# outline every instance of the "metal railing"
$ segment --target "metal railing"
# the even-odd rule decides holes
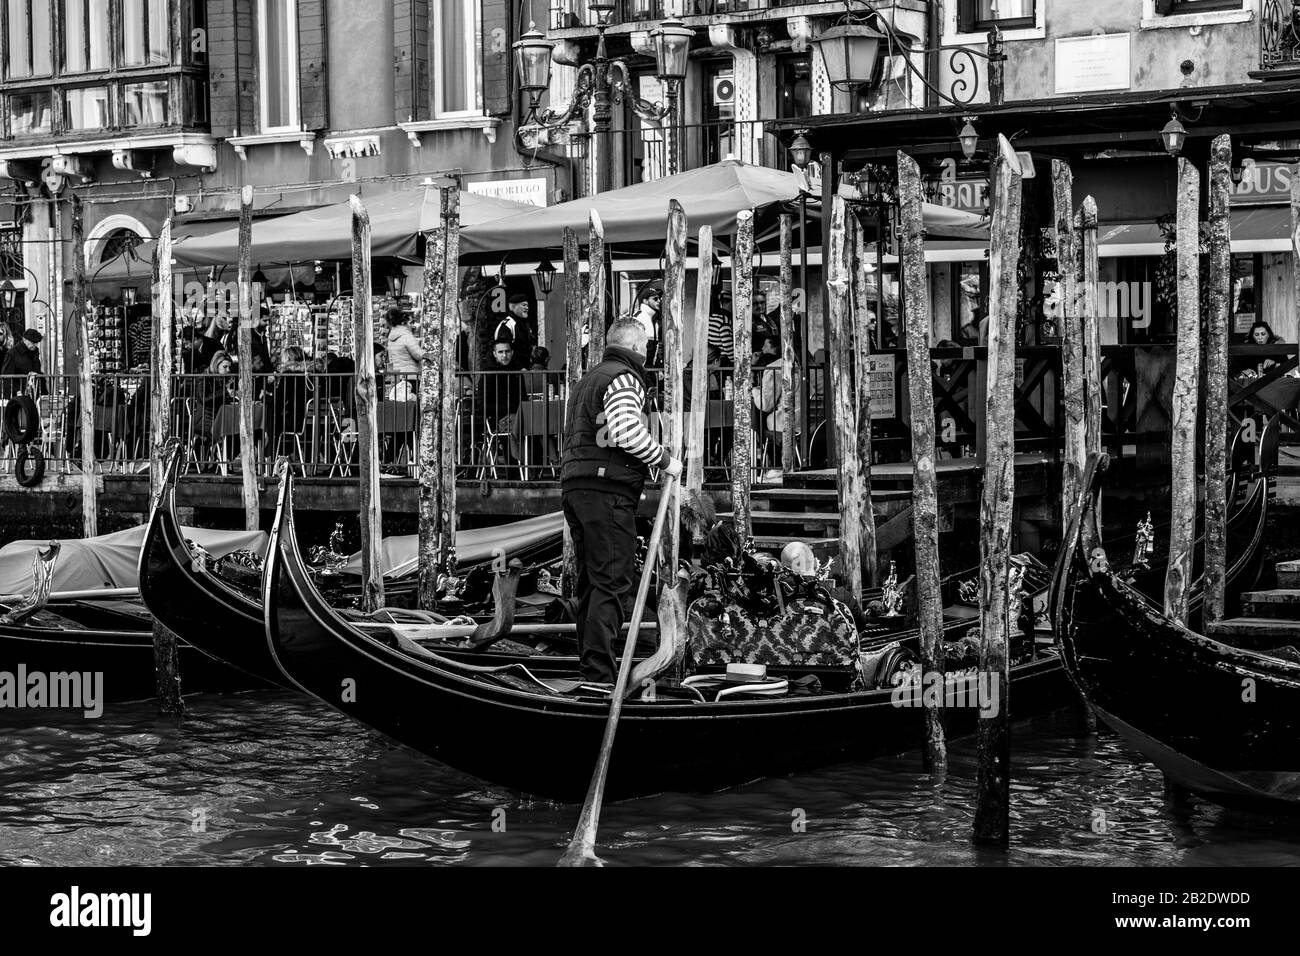
[[[1265,70],[1285,70],[1300,69],[1300,5],[1293,0],[1265,0],[1260,21],[1260,69]]]
[[[611,14],[611,24],[659,21],[670,15],[686,18],[809,5],[820,0],[619,0]],[[589,12],[587,0],[552,0],[549,10],[549,29],[594,28],[594,18]]]

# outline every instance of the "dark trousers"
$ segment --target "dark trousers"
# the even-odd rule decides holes
[[[580,675],[583,680],[595,682],[614,682],[621,648],[617,642],[631,605],[636,549],[635,500],[623,494],[574,489],[563,494],[563,511],[573,540],[577,563],[576,595],[578,606],[576,630],[580,652]]]

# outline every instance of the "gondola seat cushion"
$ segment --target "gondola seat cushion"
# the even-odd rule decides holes
[[[733,603],[725,603],[711,593],[699,598],[688,607],[686,628],[688,649],[696,666],[721,665],[740,662],[773,665],[845,666],[852,663],[857,653],[856,631],[850,618],[841,611],[812,601],[796,600],[787,605],[785,614],[762,618]]]

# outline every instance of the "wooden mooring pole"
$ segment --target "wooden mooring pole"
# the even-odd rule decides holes
[[[931,309],[928,271],[925,262],[922,185],[919,167],[910,155],[898,152],[898,183],[902,236],[900,257],[906,307],[905,324],[912,434],[913,484],[913,535],[915,550],[915,569],[923,676],[940,675],[943,669],[938,657],[944,638],[938,530],[938,508],[935,463],[935,422],[932,367],[930,357]],[[947,768],[942,695],[922,694],[925,722],[924,769],[938,774]]]
[[[445,218],[440,218],[438,226],[425,236],[425,253],[420,331],[422,357],[419,376],[418,497],[418,608],[432,611],[437,605],[437,590],[441,571],[438,551],[440,460],[439,452],[442,381],[442,363],[441,359],[445,274],[444,266],[447,242],[447,226]]]
[[[794,287],[792,265],[793,235],[793,215],[784,212],[779,219],[780,244],[779,277],[780,299],[779,333],[782,345],[781,392],[779,403],[782,436],[781,455],[781,470],[784,475],[792,474],[796,467],[795,387],[801,380],[798,370],[802,364],[795,349],[793,309]]]
[[[1084,430],[1085,453],[1089,454],[1102,451],[1102,405],[1101,347],[1099,305],[1099,261],[1097,205],[1093,197],[1089,195],[1083,199],[1076,224],[1081,238],[1082,279],[1078,297],[1083,328]],[[1080,533],[1084,535],[1085,551],[1090,554],[1093,543],[1092,526],[1090,522]],[[1099,500],[1097,522],[1101,520]],[[1094,713],[1089,705],[1088,714]]]
[[[384,604],[381,550],[382,526],[376,412],[376,392],[371,305],[371,235],[369,215],[360,197],[354,194],[350,198],[352,221],[353,327],[356,353],[356,407],[360,485],[360,518],[362,573],[360,609],[364,614],[372,612]]]
[[[172,221],[169,216],[164,222],[157,238],[155,249],[152,318],[154,353],[157,375],[154,381],[154,399],[150,406],[153,414],[150,483],[156,497],[161,492],[165,451],[171,418],[173,313],[174,301],[172,294]],[[181,685],[177,636],[155,619],[152,630],[155,670],[155,687],[160,715],[181,716],[185,711]]]
[[[1220,621],[1224,615],[1227,533],[1227,465],[1229,313],[1231,308],[1232,266],[1230,243],[1230,214],[1232,149],[1230,136],[1224,133],[1213,140],[1210,153],[1209,216],[1209,291],[1206,327],[1205,468],[1204,622]]]
[[[1087,459],[1085,413],[1086,400],[1083,334],[1078,283],[1078,261],[1072,192],[1073,185],[1072,172],[1067,162],[1053,159],[1052,165],[1055,235],[1057,253],[1061,318],[1061,348],[1064,420],[1064,454],[1062,464],[1062,497],[1064,517],[1062,524],[1069,520],[1069,514],[1078,506]]]
[[[1165,582],[1165,614],[1185,625],[1193,565],[1195,518],[1197,511],[1196,474],[1196,430],[1200,365],[1199,248],[1200,173],[1190,161],[1180,157],[1178,161],[1178,184],[1176,200],[1177,284],[1177,347],[1172,409],[1171,446],[1171,510],[1169,558]]]
[[[566,227],[563,232],[563,253],[566,329],[565,400],[572,393],[583,372],[582,337],[583,315],[583,305],[578,236],[573,229]],[[562,574],[562,595],[569,598],[574,597],[577,572],[577,558],[572,537],[566,520],[563,531]]]
[[[86,268],[84,218],[81,200],[74,192],[71,196],[71,255],[73,262],[72,311],[79,361],[79,408],[81,447],[83,537],[89,538],[97,535],[97,493],[95,469],[95,449],[93,359],[90,347],[90,318],[86,300]]]
[[[732,453],[731,498],[734,525],[738,539],[746,543],[752,535],[750,508],[750,491],[752,479],[752,435],[750,417],[752,375],[751,370],[754,226],[754,214],[752,210],[743,210],[737,214],[737,227],[732,258],[733,286],[733,419],[734,423]]]
[[[684,380],[683,357],[683,315],[688,221],[684,208],[675,198],[669,204],[666,240],[666,266],[661,324],[663,369],[663,395],[661,435],[661,443],[675,455],[681,455],[683,432]],[[663,480],[660,492],[670,496],[661,541],[660,586],[672,589],[675,585],[680,553],[680,481]]]
[[[456,484],[457,420],[456,411],[459,383],[456,373],[459,326],[460,286],[459,280],[460,187],[458,182],[454,182],[441,192],[441,220],[446,232],[440,333],[441,389],[438,501],[436,532],[438,565],[445,573],[455,576],[457,569],[455,545],[457,527]]]
[[[607,275],[605,264],[606,257],[603,224],[597,210],[591,209],[589,217],[589,240],[588,261],[589,265],[587,321],[589,329],[589,340],[587,358],[587,367],[592,368],[602,360],[604,351],[607,323],[606,303],[607,299],[606,287]]]
[[[836,451],[836,480],[840,515],[839,569],[844,585],[857,601],[861,600],[863,586],[860,538],[854,531],[860,527],[860,501],[854,493],[858,468],[855,396],[853,390],[851,362],[842,361],[842,357],[851,354],[852,344],[850,305],[851,278],[847,234],[847,209],[844,199],[838,195],[833,198],[830,234],[828,244],[830,254],[826,266],[828,333],[827,351],[830,382],[828,391],[834,429],[834,447]]]
[[[1020,252],[1022,189],[1020,162],[1005,136],[998,135],[998,154],[994,163],[990,260],[990,293],[986,411],[987,424],[984,485],[980,517],[981,544],[980,655],[981,678],[996,695],[997,707],[982,708],[978,723],[977,792],[974,835],[976,842],[1006,845],[1009,835],[1010,774],[1009,693],[1009,635],[1016,622],[1010,620],[1010,568],[1014,499],[1014,428],[1015,340],[1019,287],[1017,275]]]
[[[254,190],[252,184],[241,187],[237,264],[239,321],[237,335],[240,455],[241,467],[241,491],[246,530],[255,531],[259,529],[259,499],[256,468],[257,452],[254,440],[254,408],[255,400],[252,370],[252,329],[255,300],[252,278],[252,213]],[[256,297],[256,307],[261,308],[261,295]]]
[[[710,318],[713,265],[713,243],[712,228],[706,225],[699,229],[697,245],[698,262],[691,364],[692,368],[690,402],[691,413],[687,421],[686,472],[686,492],[688,496],[702,492],[706,446],[705,429],[708,401],[708,330]],[[697,537],[702,535],[702,529],[696,528],[694,533]]]
[[[870,376],[873,329],[868,320],[867,301],[867,263],[865,235],[857,213],[847,210],[847,222],[849,226],[850,262],[854,278],[852,320],[854,407],[856,466],[851,477],[851,493],[856,500],[858,551],[862,566],[861,576],[863,587],[877,587],[880,583],[875,517],[872,505],[871,468],[874,458],[872,449],[871,380]],[[877,263],[876,335],[883,322],[883,299],[880,292],[881,270]],[[877,243],[877,259],[881,251]],[[841,534],[847,533],[842,525]]]

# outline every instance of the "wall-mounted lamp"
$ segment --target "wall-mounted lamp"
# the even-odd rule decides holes
[[[392,271],[385,277],[387,286],[390,296],[396,299],[401,298],[404,293],[406,278],[405,273],[399,265],[394,265]]]
[[[557,269],[544,253],[535,270],[539,291],[544,295],[548,295],[553,291],[554,281]]]
[[[9,278],[5,278],[3,282],[0,282],[0,304],[4,309],[9,310],[15,308],[17,296],[19,290]]]

